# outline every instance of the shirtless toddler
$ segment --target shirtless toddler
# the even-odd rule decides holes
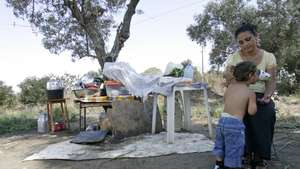
[[[253,84],[257,81],[256,66],[253,62],[245,61],[236,65],[233,70],[234,80],[228,87],[224,95],[224,111],[221,115],[216,130],[216,135],[215,146],[213,152],[216,157],[216,164],[214,169],[227,169],[242,168],[242,157],[244,152],[245,140],[245,132],[244,134],[245,127],[243,123],[243,118],[246,113],[253,115],[255,114],[257,110],[255,93],[254,93],[248,89],[249,84]]]

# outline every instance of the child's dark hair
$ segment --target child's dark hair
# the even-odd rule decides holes
[[[243,23],[235,32],[235,37],[236,39],[238,35],[243,32],[247,32],[247,31],[254,35],[255,36],[257,35],[256,26],[249,23]]]
[[[256,73],[257,68],[255,64],[253,62],[249,61],[243,61],[245,62],[241,62],[237,64],[234,68],[233,75],[237,81],[248,81],[249,79],[249,75],[252,73]]]

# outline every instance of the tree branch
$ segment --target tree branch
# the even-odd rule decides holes
[[[140,0],[131,0],[129,4],[127,6],[128,8],[124,16],[122,21],[117,30],[116,36],[114,42],[114,44],[109,54],[109,57],[112,57],[113,61],[115,61],[120,51],[124,45],[125,41],[129,38],[130,34],[130,26],[132,17],[135,13],[136,7],[139,1]]]
[[[78,9],[76,1],[68,0],[64,0],[64,4],[70,9],[72,14],[77,20],[83,28],[84,26],[85,28],[84,19],[84,18],[81,13],[79,7]]]
[[[101,34],[98,30],[95,24],[97,22],[96,19],[98,18],[91,18],[94,17],[90,15],[90,17],[86,16],[86,18],[82,12],[81,14],[81,12],[77,5],[76,1],[66,0],[64,0],[65,5],[71,10],[72,14],[77,20],[81,26],[87,33],[93,44],[95,53],[96,53],[96,57],[101,67],[105,66],[104,65],[104,60],[102,59],[106,56],[105,47],[105,43]]]
[[[93,59],[98,59],[98,57],[96,55],[88,54],[84,56],[81,56],[79,57],[80,59],[86,57],[95,58]]]

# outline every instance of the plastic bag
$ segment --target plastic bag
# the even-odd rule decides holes
[[[172,87],[177,83],[182,82],[190,80],[189,79],[181,77],[180,78],[168,77],[154,76],[138,74],[132,67],[130,67],[128,63],[122,62],[106,62],[103,69],[103,74],[109,78],[120,81],[129,91],[132,95],[142,97],[146,97],[150,92],[154,92],[159,93],[163,95],[170,95],[172,91]]]

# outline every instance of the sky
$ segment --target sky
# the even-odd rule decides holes
[[[125,46],[121,51],[117,61],[127,62],[139,73],[151,67],[156,67],[164,71],[168,62],[179,63],[187,59],[192,60],[193,65],[201,69],[201,46],[190,40],[185,29],[194,22],[194,16],[200,14],[209,0],[141,0],[136,8],[143,10],[143,14],[139,15],[134,15],[132,21],[130,38],[125,42]],[[0,6],[0,80],[5,82],[5,84],[13,87],[14,91],[18,92],[20,89],[16,86],[26,78],[34,76],[38,77],[42,77],[49,74],[62,75],[68,73],[80,76],[92,70],[97,71],[100,67],[97,61],[86,57],[73,63],[69,52],[65,52],[59,55],[51,54],[48,50],[44,48],[41,41],[42,35],[34,32],[31,28],[28,22],[19,19],[14,16],[11,8],[6,7],[5,1],[1,0]],[[210,47],[204,48],[204,71],[209,70],[208,59],[208,55]]]

